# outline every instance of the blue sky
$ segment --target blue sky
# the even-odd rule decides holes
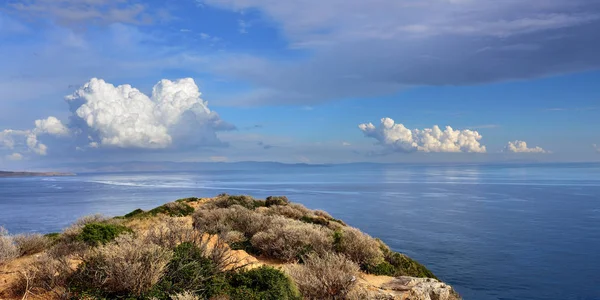
[[[600,56],[600,1],[583,0],[547,0],[543,4],[512,0],[422,0],[338,1],[206,0],[150,1],[118,0],[8,0],[0,6],[0,168],[23,168],[66,162],[139,160],[211,161],[264,161],[332,163],[365,161],[396,162],[600,161],[600,133]]]

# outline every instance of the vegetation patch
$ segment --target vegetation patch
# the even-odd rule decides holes
[[[194,208],[186,203],[182,202],[171,202],[164,205],[155,208],[147,212],[149,215],[155,216],[159,214],[163,214],[167,215],[171,217],[178,217],[189,216],[194,212]]]
[[[263,266],[251,270],[233,273],[229,275],[227,279],[229,287],[228,294],[232,300],[289,300],[302,299],[301,295],[291,280],[283,272],[271,267]]]
[[[131,218],[143,215],[146,212],[143,210],[138,208],[125,215],[124,214],[124,218]]]
[[[114,240],[118,236],[124,233],[134,233],[130,228],[120,225],[104,223],[88,223],[82,228],[80,233],[76,236],[75,240],[86,243],[91,246],[95,246],[107,243]]]

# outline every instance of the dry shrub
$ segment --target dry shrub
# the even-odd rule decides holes
[[[305,299],[354,299],[347,296],[355,285],[359,270],[358,265],[345,257],[344,255],[332,253],[325,253],[320,256],[315,254],[308,255],[304,260],[304,264],[289,266],[288,270]]]
[[[8,232],[4,227],[0,226],[0,265],[9,261],[19,256],[19,250],[15,243],[13,239],[8,233]]]
[[[223,241],[228,244],[238,243],[242,242],[246,240],[244,233],[237,231],[230,231],[225,233],[220,236]]]
[[[260,214],[239,205],[234,205],[228,208],[206,209],[200,209],[193,215],[194,227],[195,228],[200,231],[212,234],[223,234],[232,231],[238,231],[244,233],[245,236],[249,238],[258,232],[266,229],[269,225],[271,217]]]
[[[317,225],[304,223],[299,221],[293,220],[278,216],[273,218],[269,228],[265,231],[260,232],[253,236],[251,240],[252,246],[259,250],[262,254],[288,262],[297,260],[303,255],[313,252],[320,253],[331,251],[332,247],[333,239],[331,230]]]
[[[382,251],[381,251],[379,242],[375,239],[355,228],[349,227],[345,227],[341,229],[341,237],[336,240],[336,250],[345,255],[351,260],[359,264],[362,268],[366,268],[369,266],[374,266],[384,261],[384,256]]]
[[[187,291],[185,292],[176,294],[171,296],[171,299],[174,300],[200,300],[200,297],[191,292]]]
[[[148,242],[170,249],[174,248],[178,245],[184,242],[188,242],[202,239],[202,234],[197,231],[183,219],[169,218],[163,222],[158,224],[147,231],[145,238]]]
[[[332,220],[333,218],[330,214],[325,211],[321,210],[315,210],[313,211],[314,215],[325,218],[325,219]]]
[[[148,243],[142,239],[136,239],[131,235],[121,235],[112,242],[103,246],[93,249],[85,256],[82,264],[78,270],[75,279],[76,285],[85,290],[99,291],[103,294],[114,296],[140,296],[151,289],[161,278],[166,267],[172,256],[172,252],[158,245]]]
[[[31,234],[20,234],[13,237],[14,241],[18,247],[20,256],[29,255],[41,252],[48,248],[51,244],[51,241],[46,237],[41,234],[37,233]]]
[[[263,210],[261,210],[261,212],[267,215],[278,215],[293,219],[299,219],[306,215],[306,211],[303,209],[298,209],[300,208],[293,206],[295,205],[286,205],[284,206],[278,205],[274,206],[272,206],[267,208]]]
[[[67,294],[66,288],[69,278],[73,271],[70,266],[68,259],[64,258],[58,259],[52,257],[46,254],[42,254],[26,269],[22,271],[18,280],[13,283],[11,290],[14,295],[21,295],[42,293],[51,291],[54,292],[59,299],[65,298]]]

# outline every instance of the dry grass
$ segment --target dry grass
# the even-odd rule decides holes
[[[19,249],[19,255],[22,256],[29,255],[41,252],[47,249],[51,245],[51,241],[46,237],[41,234],[37,233],[31,234],[24,234],[14,235],[13,239]]]
[[[148,291],[160,280],[166,267],[172,256],[172,252],[158,245],[148,243],[142,239],[137,239],[130,235],[123,235],[118,237],[111,243],[91,250],[84,258],[83,263],[78,270],[76,276],[77,285],[84,289],[91,289],[109,295],[132,295],[139,296]]]
[[[9,235],[7,230],[4,227],[0,226],[0,265],[5,263],[19,256],[19,250],[13,239],[13,237]]]
[[[336,250],[345,255],[351,260],[363,267],[370,266],[374,266],[384,261],[384,256],[382,251],[381,251],[379,242],[375,239],[355,228],[349,227],[343,227],[341,230],[341,237],[336,244]]]
[[[166,248],[171,249],[184,242],[190,242],[202,240],[202,234],[191,226],[187,220],[179,218],[168,218],[161,222],[156,224],[145,233],[145,239],[150,243],[158,245]]]
[[[304,260],[304,264],[299,265],[295,265],[288,267],[288,271],[306,300],[307,299],[355,299],[348,296],[355,285],[359,271],[358,265],[348,259],[343,255],[332,253],[326,253],[320,256],[315,254],[308,255]]]
[[[257,233],[252,237],[251,242],[252,246],[261,251],[262,254],[289,262],[295,261],[303,255],[313,252],[320,253],[324,253],[332,250],[333,239],[331,230],[317,225],[304,223],[299,221],[289,219],[279,216],[273,218],[268,230]]]

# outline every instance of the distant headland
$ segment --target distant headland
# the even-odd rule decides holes
[[[0,178],[17,177],[44,177],[65,176],[74,176],[77,174],[73,173],[53,172],[20,172],[4,171],[0,171]]]

